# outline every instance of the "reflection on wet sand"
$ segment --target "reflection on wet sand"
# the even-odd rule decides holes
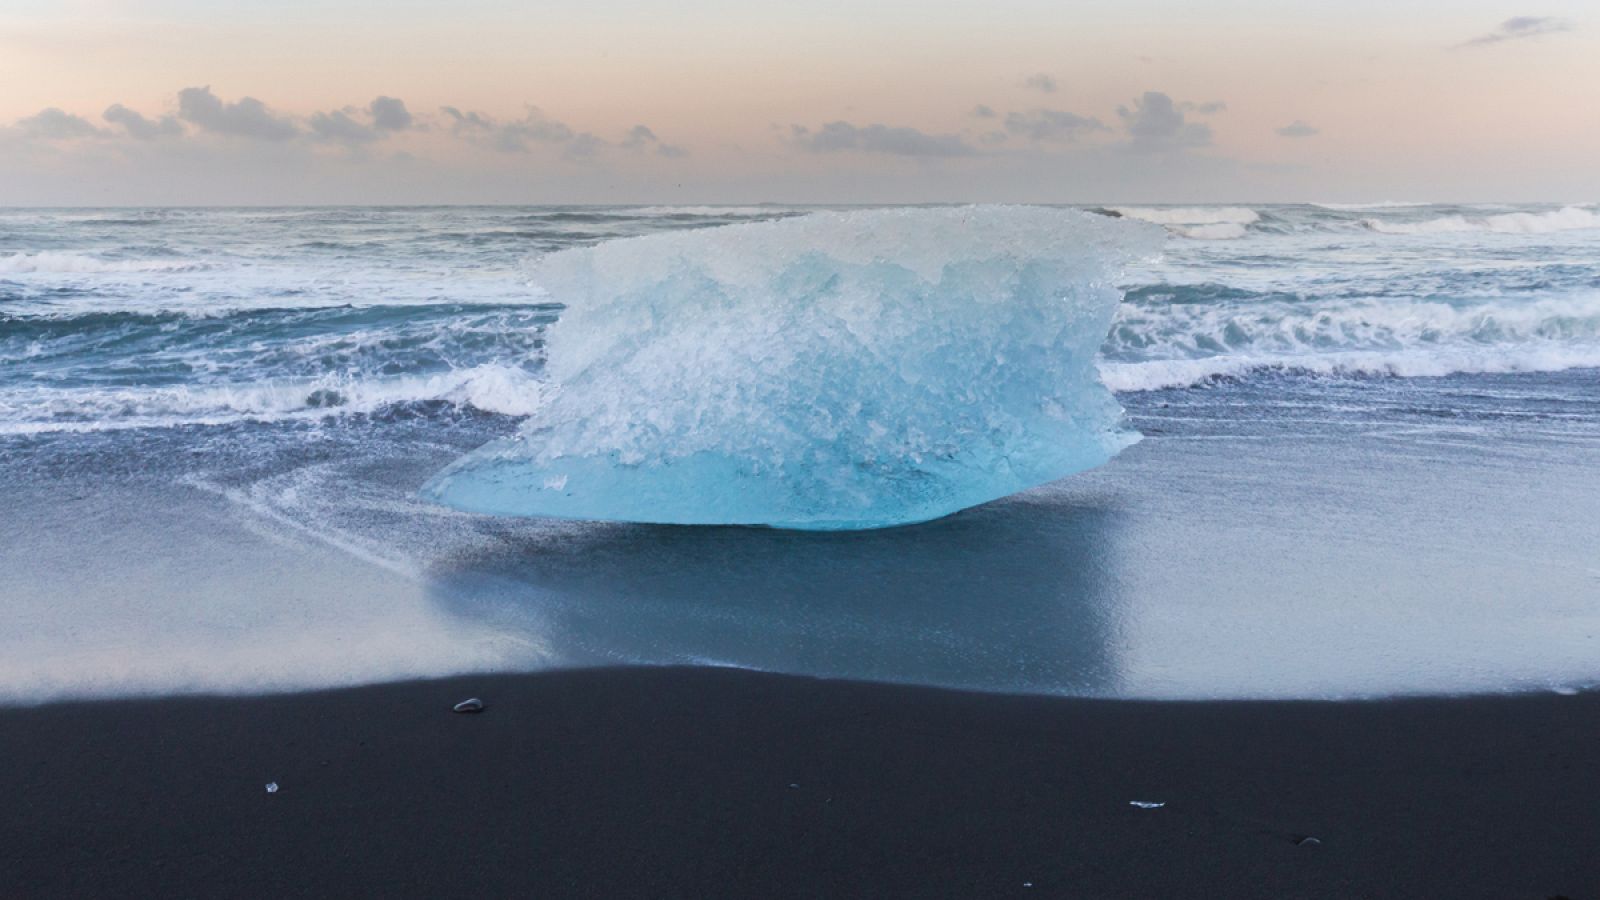
[[[436,562],[428,574],[439,606],[463,617],[536,630],[552,644],[593,654],[572,662],[709,662],[793,673],[989,689],[1098,694],[1115,689],[1118,665],[1106,646],[1115,605],[1114,550],[1117,514],[1113,508],[1046,498],[1014,498],[923,525],[859,533],[805,533],[752,528],[497,522],[480,544]]]

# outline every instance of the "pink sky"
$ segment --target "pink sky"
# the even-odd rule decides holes
[[[1563,0],[1529,8],[1473,1],[1442,3],[1089,2],[907,3],[521,3],[481,0],[450,5],[352,0],[210,3],[193,0],[12,0],[0,14],[0,204],[403,202],[725,202],[1377,200],[1600,200],[1600,45],[1590,4]],[[382,96],[390,116],[380,128],[372,102]]]

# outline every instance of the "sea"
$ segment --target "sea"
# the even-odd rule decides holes
[[[670,231],[725,228],[815,213],[810,207],[421,207],[0,209],[0,703],[150,694],[288,691],[464,673],[613,665],[708,665],[989,691],[1152,699],[1349,697],[1584,689],[1600,684],[1600,206],[1330,204],[1084,207],[1087,213],[1150,222],[1166,230],[1164,253],[1129,267],[1097,368],[1142,439],[1099,468],[928,523],[855,533],[480,516],[429,503],[417,489],[450,461],[539,417],[566,299],[530,279],[529,260],[553,252]]]

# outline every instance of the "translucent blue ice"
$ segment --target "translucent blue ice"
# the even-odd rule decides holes
[[[812,213],[803,217],[627,239],[548,255],[533,263],[533,282],[568,307],[549,335],[549,394],[518,435],[491,443],[451,464],[423,488],[425,495],[450,506],[484,513],[685,524],[761,524],[794,529],[862,529],[932,519],[1099,465],[1138,438],[1120,425],[1122,411],[1096,374],[1095,359],[1121,297],[1115,285],[1124,263],[1157,252],[1163,233],[1156,227],[1069,210],[1028,207],[968,207]]]

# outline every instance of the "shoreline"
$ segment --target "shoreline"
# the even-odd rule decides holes
[[[644,667],[457,677],[290,694],[70,701],[0,711],[0,897],[84,895],[254,896],[375,894],[593,896],[1320,896],[1589,897],[1600,893],[1600,693],[1487,695],[1347,701],[1129,701],[989,694],[778,675],[737,669]],[[474,695],[488,706],[481,715],[453,715],[451,705]]]

